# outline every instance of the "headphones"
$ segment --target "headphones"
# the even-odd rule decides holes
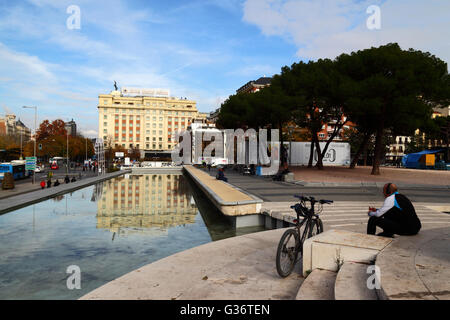
[[[388,183],[386,189],[386,193],[389,195],[393,194],[392,193],[390,190],[392,183]]]

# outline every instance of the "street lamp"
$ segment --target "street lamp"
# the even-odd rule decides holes
[[[26,108],[35,109],[35,123],[34,140],[34,157],[36,161],[36,165],[37,164],[36,151],[36,147],[37,133],[36,135],[37,127],[37,106],[23,106],[23,108]],[[35,170],[33,173],[33,185],[35,182]]]

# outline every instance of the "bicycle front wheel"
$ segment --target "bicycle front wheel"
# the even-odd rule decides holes
[[[321,220],[319,219],[313,219],[311,223],[311,229],[310,227],[308,238],[312,237],[319,234],[323,232],[323,225]]]
[[[276,262],[276,266],[278,274],[282,277],[287,277],[292,271],[295,265],[299,251],[299,238],[296,229],[288,229],[282,236],[279,243],[277,251]]]

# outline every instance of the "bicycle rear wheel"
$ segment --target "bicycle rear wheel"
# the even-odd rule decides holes
[[[279,243],[277,251],[276,262],[276,266],[278,274],[282,277],[287,277],[292,271],[295,265],[299,251],[299,238],[296,229],[288,229],[282,236]]]

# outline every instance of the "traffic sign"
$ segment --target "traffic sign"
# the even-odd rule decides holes
[[[37,161],[36,157],[26,157],[26,168],[24,169],[28,170],[32,170],[34,171],[36,167],[36,163]]]

